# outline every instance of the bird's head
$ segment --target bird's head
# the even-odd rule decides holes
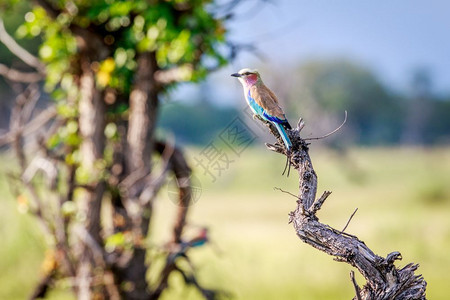
[[[249,87],[252,86],[261,80],[259,74],[257,70],[252,70],[247,68],[243,68],[239,72],[231,74],[231,76],[236,77],[238,78],[241,83],[245,88],[245,86]]]

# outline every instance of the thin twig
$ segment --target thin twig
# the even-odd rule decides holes
[[[341,233],[343,233],[345,231],[349,224],[356,212],[357,212],[358,208],[357,207],[353,213],[352,213],[345,226],[342,230]]]
[[[331,132],[325,135],[318,137],[308,138],[302,139],[305,140],[318,140],[323,139],[332,135],[341,129],[346,122],[347,120],[347,111],[345,111],[345,116],[344,120],[340,126]]]
[[[289,192],[277,187],[272,188],[275,190],[278,190],[282,192],[290,195],[296,198],[296,199],[300,199],[299,198],[298,196],[294,194]]]
[[[355,289],[356,295],[357,300],[361,300],[360,291],[360,289],[356,281],[354,272],[353,269],[350,273],[350,277],[352,282]]]
[[[330,191],[324,191],[322,195],[314,201],[310,208],[308,209],[311,214],[315,214],[322,206],[325,201],[332,192]]]

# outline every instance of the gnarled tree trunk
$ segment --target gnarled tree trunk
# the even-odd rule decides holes
[[[395,260],[401,260],[400,252],[392,252],[384,258],[377,255],[367,247],[365,243],[354,236],[335,229],[327,225],[320,223],[316,213],[322,205],[331,192],[325,191],[320,197],[316,199],[317,177],[310,158],[308,144],[299,136],[304,124],[301,118],[297,127],[289,132],[293,147],[291,153],[287,153],[276,131],[271,128],[272,132],[280,141],[274,145],[267,144],[267,147],[271,150],[288,156],[292,167],[298,171],[299,177],[299,194],[296,209],[290,213],[290,221],[293,225],[298,237],[307,244],[334,257],[336,261],[345,262],[353,266],[363,275],[367,282],[361,290],[352,276],[352,280],[357,294],[354,299],[376,300],[385,299],[425,299],[426,282],[422,276],[414,273],[419,265],[411,263],[402,268],[397,268],[394,264]],[[265,123],[270,127],[271,123]]]
[[[79,129],[82,140],[80,147],[81,160],[80,165],[81,170],[89,176],[87,186],[80,191],[76,200],[78,202],[79,210],[82,216],[81,229],[78,233],[78,237],[81,241],[76,245],[80,248],[77,251],[79,263],[76,270],[77,282],[76,289],[79,299],[92,299],[94,296],[95,285],[93,281],[96,276],[103,276],[103,274],[96,274],[95,268],[99,266],[99,260],[91,244],[102,245],[100,214],[103,196],[105,189],[105,183],[101,176],[101,170],[98,168],[99,162],[103,160],[104,156],[105,139],[104,132],[106,122],[105,117],[105,104],[101,92],[96,88],[94,72],[91,67],[91,63],[97,59],[97,49],[93,49],[88,45],[89,41],[83,35],[78,37],[81,49],[80,58],[80,65],[81,73],[79,81],[80,91],[80,95],[78,104],[79,114]]]
[[[116,213],[123,213],[123,204],[128,212],[128,223],[124,229],[131,231],[136,245],[126,263],[117,264],[117,271],[119,282],[129,282],[130,288],[123,290],[123,297],[129,299],[148,299],[149,293],[146,277],[147,270],[146,257],[146,248],[141,243],[147,236],[152,210],[152,201],[142,202],[141,195],[148,185],[152,169],[151,156],[154,150],[153,134],[156,123],[158,100],[154,74],[157,70],[155,52],[146,52],[139,55],[138,60],[138,68],[136,74],[136,81],[129,98],[130,110],[126,135],[126,152],[123,178],[133,178],[132,184],[126,185],[124,193],[126,199],[122,199],[120,203],[116,203],[115,207]]]

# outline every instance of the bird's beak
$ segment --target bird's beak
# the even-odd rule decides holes
[[[233,77],[241,77],[241,74],[237,73],[234,73],[230,75]]]

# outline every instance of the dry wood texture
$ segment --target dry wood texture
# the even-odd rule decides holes
[[[423,277],[414,273],[419,265],[411,263],[402,268],[395,267],[394,262],[401,259],[401,253],[394,251],[385,258],[377,255],[362,241],[355,236],[340,231],[320,222],[316,214],[331,192],[325,191],[320,197],[316,198],[318,178],[314,170],[309,153],[308,144],[299,136],[304,125],[301,118],[297,127],[289,132],[293,147],[291,153],[287,153],[280,138],[275,134],[279,141],[275,145],[267,144],[267,147],[271,150],[288,156],[292,167],[298,171],[299,177],[299,192],[297,206],[289,215],[297,235],[305,243],[334,257],[336,261],[348,263],[357,269],[366,279],[366,283],[361,289],[352,276],[352,282],[358,294],[353,299],[378,299],[426,299],[425,293],[427,284]],[[272,124],[265,123],[269,128]]]

